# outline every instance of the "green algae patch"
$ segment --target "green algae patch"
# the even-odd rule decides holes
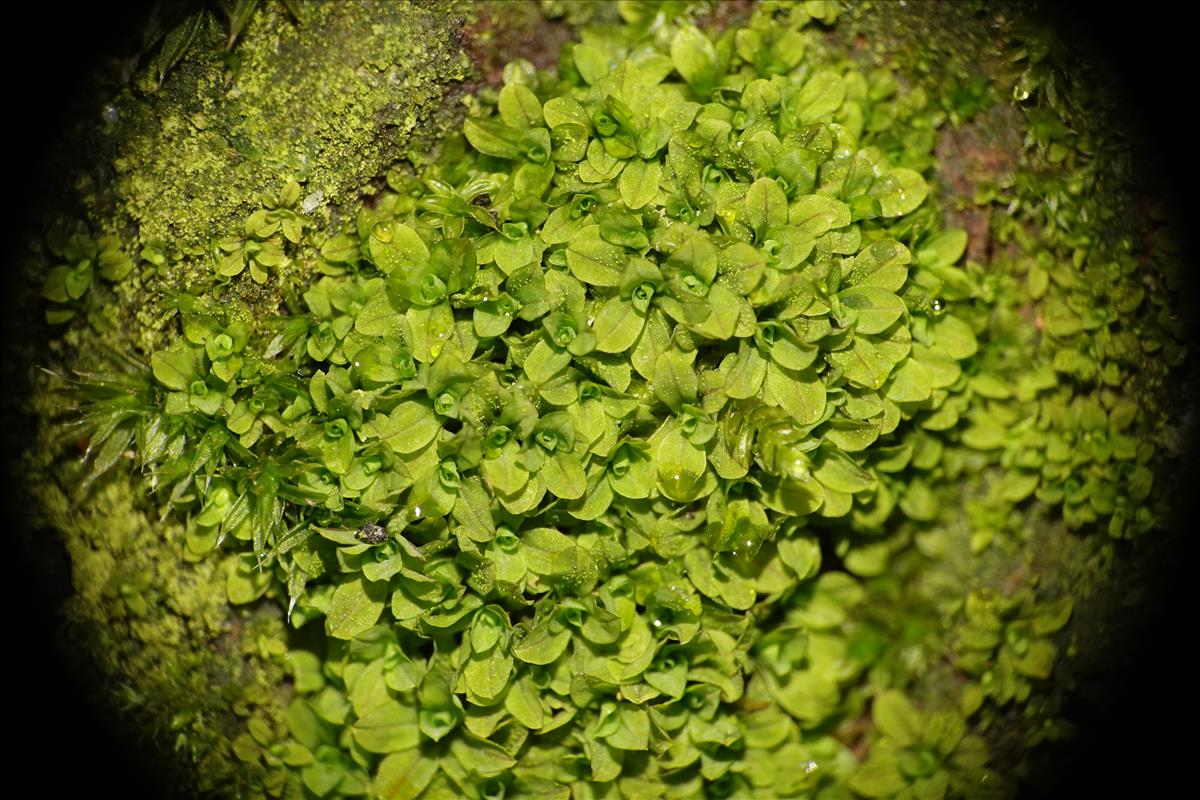
[[[702,28],[699,4],[620,2],[620,23],[585,27],[552,69],[513,61],[433,150],[394,166],[366,203],[352,199],[411,138],[447,81],[464,77],[460,57],[407,57],[401,45],[446,29],[426,6],[394,5],[396,30],[323,5],[328,30],[372,41],[381,49],[310,53],[309,31],[277,9],[255,16],[242,34],[236,69],[184,58],[146,103],[201,108],[140,133],[141,182],[116,183],[144,237],[139,245],[52,230],[46,245],[57,261],[42,279],[48,323],[66,327],[68,376],[85,463],[43,496],[55,527],[71,531],[81,620],[114,619],[148,650],[202,639],[233,648],[216,668],[251,676],[219,724],[191,725],[204,710],[180,712],[197,751],[222,753],[220,780],[284,797],[982,797],[1008,792],[987,741],[1020,708],[1033,741],[1056,734],[1053,693],[1075,610],[1123,541],[1153,535],[1167,414],[1153,399],[1182,355],[1162,291],[1176,260],[1167,235],[1143,241],[1093,227],[1113,214],[1090,190],[1120,182],[1042,108],[1004,112],[1028,123],[1030,148],[1002,168],[965,175],[945,166],[967,123],[1008,102],[1010,76],[979,80],[955,66],[945,84],[848,51],[838,37],[868,30],[870,15],[843,16],[834,2],[759,3],[741,26]],[[194,216],[150,203],[155,180],[210,176],[225,162],[229,194],[194,194]],[[102,364],[89,340],[98,331],[135,355]],[[293,111],[320,108],[351,118],[347,128]],[[152,295],[138,326],[123,330],[123,309],[142,305]],[[165,706],[180,708],[177,684],[157,678]],[[411,90],[403,111],[382,99]],[[74,520],[78,509],[113,527]],[[325,68],[341,78],[306,84]]]

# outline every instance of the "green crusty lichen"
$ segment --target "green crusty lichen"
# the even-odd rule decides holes
[[[87,460],[41,490],[50,523],[66,532],[79,586],[75,615],[132,634],[119,652],[150,685],[211,785],[274,796],[423,798],[986,797],[1016,791],[987,743],[1058,736],[1056,677],[1073,649],[1072,613],[1119,562],[1119,543],[1154,534],[1155,472],[1173,432],[1156,398],[1183,354],[1166,301],[1176,260],[1169,221],[1125,225],[1121,160],[1098,158],[1088,127],[1068,128],[1033,36],[1017,57],[989,51],[984,75],[959,58],[941,74],[918,56],[897,69],[864,47],[880,17],[827,2],[759,2],[742,27],[703,29],[703,3],[619,2],[620,24],[586,27],[552,70],[518,60],[503,70],[504,86],[468,99],[469,117],[433,149],[393,165],[463,70],[447,5],[317,5],[301,27],[272,5],[247,27],[231,74],[210,47],[167,78],[157,98],[136,87],[116,109],[134,125],[109,222],[48,233],[47,319],[68,326],[60,356],[86,373],[68,393],[81,403]],[[131,363],[99,366],[95,335],[133,351]],[[195,693],[215,669],[237,688]],[[390,165],[383,185],[361,204],[355,196]],[[181,643],[218,642],[212,663]],[[1025,136],[983,135],[999,119]],[[432,55],[410,51],[416,40],[447,44]],[[345,45],[312,49],[313,29]],[[136,222],[137,242],[125,240],[116,223]],[[149,665],[178,648],[166,671]]]

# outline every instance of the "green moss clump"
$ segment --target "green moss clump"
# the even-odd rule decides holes
[[[311,131],[349,161],[315,159],[300,128],[275,142],[272,112],[306,98],[282,91],[271,51],[304,53],[303,33],[266,14],[245,35],[245,90],[180,140],[203,174],[215,139],[274,142],[267,162],[288,164],[277,185],[236,185],[238,204],[130,253],[115,240],[52,236],[51,320],[115,333],[146,286],[168,287],[142,324],[145,364],[84,377],[79,388],[91,455],[80,481],[101,518],[122,522],[131,539],[65,520],[66,495],[47,496],[59,527],[72,527],[85,617],[112,613],[146,647],[228,635],[222,605],[259,610],[240,657],[217,662],[254,677],[231,749],[256,790],[275,796],[496,797],[978,797],[1005,793],[986,739],[1018,708],[1029,742],[1058,733],[1052,679],[1062,663],[1072,614],[1121,542],[1154,530],[1155,470],[1170,428],[1155,395],[1181,357],[1164,292],[1174,258],[1168,231],[1142,245],[1120,228],[1095,229],[1115,212],[1089,198],[1116,178],[1041,107],[1027,114],[1029,149],[999,169],[954,173],[938,162],[972,137],[959,126],[997,111],[1028,74],[987,81],[961,67],[944,84],[853,55],[839,38],[837,3],[760,3],[744,27],[701,31],[695,4],[618,3],[621,24],[585,28],[552,71],[515,61],[435,154],[387,172],[386,188],[353,212],[308,201],[326,188],[342,196],[373,173],[377,150],[358,160],[333,128]],[[150,494],[137,508],[107,476],[130,459]],[[141,551],[149,508],[162,509],[172,549]],[[383,112],[348,89],[345,112]],[[189,732],[203,750],[220,725]],[[369,118],[346,134],[376,141]],[[121,185],[136,208],[145,186]],[[271,692],[286,667],[293,691]]]

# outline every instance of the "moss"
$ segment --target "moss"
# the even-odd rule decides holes
[[[142,263],[137,277],[112,289],[100,287],[87,315],[56,346],[58,357],[76,367],[95,367],[104,348],[149,353],[174,336],[175,294],[211,277],[208,242],[236,231],[247,214],[295,179],[318,232],[295,256],[295,273],[263,286],[244,279],[232,283],[222,301],[239,305],[244,318],[260,321],[278,312],[294,277],[306,279],[317,261],[314,244],[350,224],[350,212],[392,164],[409,156],[418,162],[460,115],[463,83],[499,83],[499,64],[517,53],[539,64],[573,34],[570,26],[613,7],[555,4],[477,7],[458,2],[317,4],[305,26],[297,26],[274,4],[255,17],[231,61],[223,55],[224,33],[210,23],[197,48],[155,93],[151,76],[141,76],[112,101],[117,120],[102,133],[106,163],[81,184],[92,233],[117,233],[133,252],[165,242],[163,264]],[[185,527],[158,520],[125,476],[101,484],[85,500],[70,495],[76,454],[56,440],[63,431],[42,394],[43,440],[31,469],[48,526],[64,531],[76,574],[71,619],[111,674],[124,676],[127,700],[159,721],[215,791],[278,789],[278,764],[258,755],[278,732],[287,694],[281,648],[285,630],[274,603],[235,613],[226,602],[221,561],[183,562]],[[1079,250],[1071,237],[1088,221],[1039,218],[1027,209],[1014,223],[1003,201],[1067,191],[1075,180],[1086,180],[1104,221],[1118,216],[1129,190],[1120,171],[1091,172],[1090,144],[1058,134],[1020,136],[1045,122],[1038,109],[1059,113],[1043,91],[1024,116],[1005,102],[1014,89],[1049,79],[1013,66],[1014,6],[922,3],[914,14],[887,3],[857,5],[851,35],[830,34],[827,47],[870,61],[898,60],[951,118],[937,155],[942,159],[947,222],[970,231],[969,260],[989,263],[992,271],[1023,275],[1027,245],[1047,222],[1070,230],[1047,250],[1066,262]],[[877,631],[904,629],[907,637],[873,667],[872,681],[882,686],[915,684],[915,698],[934,708],[961,694],[963,677],[944,656],[952,637],[935,633],[942,619],[955,618],[967,593],[985,590],[1008,596],[1025,587],[1051,599],[1070,593],[1083,602],[1081,638],[1103,629],[1109,615],[1094,602],[1110,577],[1114,544],[1077,535],[1036,501],[991,514],[987,504],[1003,473],[982,461],[942,465],[954,477],[981,476],[970,488],[944,500],[948,519],[936,542],[917,524],[893,532],[897,550],[915,538],[918,550],[893,564],[894,574],[867,582],[877,616],[866,619],[860,645]],[[1056,733],[1063,691],[1041,685],[1020,717],[1010,707],[984,710],[974,721],[991,732],[1001,766],[1021,765],[1029,741]],[[1147,413],[1140,424],[1146,440],[1165,440],[1167,412],[1154,400],[1168,380],[1169,359],[1149,359],[1133,390]],[[1039,306],[1031,302],[1017,314],[984,322],[1013,332],[1012,347],[1036,347]],[[1151,232],[1108,226],[1107,241],[1083,249],[1090,263]],[[550,45],[533,52],[522,46],[550,16],[569,22],[546,33]],[[848,744],[862,736],[850,720],[840,735]],[[1149,260],[1150,247],[1129,246]],[[1068,109],[1077,124],[1088,115]]]
[[[210,241],[237,231],[246,215],[294,179],[303,185],[299,204],[322,229],[342,228],[363,195],[375,192],[389,166],[411,156],[419,160],[462,118],[461,86],[478,71],[465,47],[464,28],[476,14],[496,11],[464,0],[306,4],[306,24],[296,25],[278,4],[266,4],[253,18],[232,56],[225,55],[225,33],[211,16],[190,51],[157,90],[157,76],[149,67],[108,96],[103,123],[85,120],[63,149],[90,155],[63,168],[72,184],[37,239],[55,241],[80,231],[93,238],[114,233],[132,255],[160,253],[160,264],[142,259],[129,281],[92,287],[85,312],[63,331],[9,341],[15,364],[52,366],[63,373],[113,368],[112,354],[147,354],[175,335],[176,296],[212,273],[206,253]],[[119,469],[87,493],[79,492],[82,450],[60,379],[38,373],[30,406],[20,409],[34,420],[37,441],[19,465],[21,479],[34,499],[26,525],[32,530],[57,531],[71,560],[72,592],[62,633],[82,675],[99,671],[112,693],[99,699],[103,708],[133,722],[150,760],[178,765],[174,782],[198,796],[259,796],[269,784],[278,791],[278,760],[249,754],[244,737],[278,729],[289,696],[283,659],[284,621],[273,602],[234,610],[226,598],[223,560],[185,558],[186,526],[160,519],[129,469]],[[229,298],[246,318],[264,319],[278,312],[281,290],[244,281]],[[54,256],[40,243],[23,264],[30,279],[23,311],[42,310],[34,294]],[[487,47],[507,47],[513,35],[497,11]],[[28,313],[17,328],[39,329]]]

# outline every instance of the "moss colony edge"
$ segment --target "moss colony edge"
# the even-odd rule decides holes
[[[1183,354],[1164,299],[1175,246],[1166,227],[1150,246],[1093,233],[1105,210],[1087,199],[1106,174],[1046,116],[1030,125],[1029,159],[1055,177],[1025,184],[1031,169],[954,199],[939,174],[945,130],[998,101],[968,84],[950,99],[831,45],[831,31],[857,24],[830,2],[758,3],[743,26],[708,31],[687,4],[621,2],[619,24],[586,26],[550,71],[512,62],[500,88],[465,97],[469,112],[428,159],[415,149],[364,205],[351,199],[385,151],[342,165],[317,153],[279,153],[269,182],[249,157],[236,180],[273,187],[233,220],[203,188],[191,198],[202,217],[170,211],[132,236],[116,226],[59,224],[47,233],[46,320],[63,333],[61,376],[44,384],[82,400],[86,463],[40,491],[50,520],[68,531],[82,596],[131,629],[177,645],[225,635],[228,603],[237,607],[238,651],[208,663],[184,648],[182,674],[164,682],[172,729],[215,791],[233,796],[434,798],[985,797],[1011,793],[989,749],[1006,714],[1023,714],[1025,745],[1059,734],[1049,680],[1069,649],[1072,612],[1088,586],[1071,587],[1072,574],[1102,575],[1114,542],[1152,531],[1156,451],[1171,433],[1151,396]],[[292,35],[286,9],[269,8],[243,41],[250,62]],[[972,206],[1001,208],[985,260],[975,233],[946,223]],[[432,108],[438,82],[466,74],[454,57],[431,57],[413,105]],[[216,172],[207,113],[173,121],[196,129],[195,169]],[[49,391],[43,397],[45,453],[79,421],[56,417]],[[136,217],[155,192],[134,170],[125,188]],[[197,699],[212,682],[236,714],[225,720]],[[128,323],[111,358],[86,342]],[[119,555],[127,542],[167,539],[167,551]],[[240,133],[253,145],[262,117],[248,114]],[[144,80],[172,89],[169,73],[151,70]],[[404,77],[380,66],[379,91]],[[368,99],[366,117],[396,109]]]

